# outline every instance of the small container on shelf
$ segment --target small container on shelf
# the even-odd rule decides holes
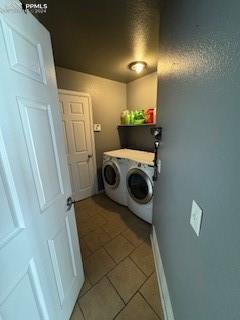
[[[144,124],[145,120],[145,115],[144,110],[136,110],[134,113],[134,123],[135,125],[139,125]]]
[[[122,110],[121,117],[121,124],[124,125],[129,125],[130,123],[130,114],[128,110],[124,110],[123,112]]]
[[[144,121],[146,120],[142,119],[137,119],[135,120],[134,121],[135,126],[136,125],[140,125],[144,124]]]
[[[152,124],[156,122],[156,108],[150,108],[146,110],[145,113],[145,123]]]
[[[122,111],[121,116],[121,126],[129,126],[148,125],[154,125],[156,122],[156,108],[150,108],[146,110],[145,111],[140,109],[134,111],[132,110],[126,110]]]
[[[134,124],[135,119],[135,115],[134,111],[130,111],[130,124]]]

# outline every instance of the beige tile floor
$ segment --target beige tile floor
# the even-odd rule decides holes
[[[163,320],[163,316],[158,289],[149,235],[150,237],[151,226],[135,216],[126,208],[117,204],[109,199],[103,194],[101,194],[76,203],[75,208],[81,251],[83,259],[85,274],[85,282],[81,290],[70,320],[159,320]]]

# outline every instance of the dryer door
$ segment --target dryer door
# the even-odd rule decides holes
[[[137,168],[133,168],[128,171],[127,178],[127,186],[129,194],[133,200],[137,202],[137,203],[144,204],[148,203],[152,198],[153,194],[153,188],[152,183],[149,176],[143,171]]]
[[[103,175],[104,183],[105,183],[110,187],[114,189],[116,189],[118,186],[120,182],[120,173],[119,169],[116,164],[112,161],[107,161],[109,162],[105,162],[103,166]]]

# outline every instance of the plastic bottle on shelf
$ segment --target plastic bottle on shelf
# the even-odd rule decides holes
[[[129,112],[128,110],[123,110],[121,113],[121,118],[120,116],[121,122],[121,124],[124,125],[128,125],[130,121],[130,117]]]
[[[125,110],[121,112],[121,114],[120,118],[121,124],[123,124],[124,126],[125,122],[125,116],[126,110]]]
[[[154,108],[153,111],[153,122],[155,125],[156,121],[156,108]]]
[[[134,124],[135,114],[135,112],[134,111],[130,111],[130,124]]]
[[[130,117],[130,113],[127,109],[125,116],[125,125],[129,125],[130,123],[130,119],[131,121]]]
[[[146,118],[145,122],[149,124],[154,123],[155,123],[156,119],[156,108],[150,108],[146,110],[145,113]]]

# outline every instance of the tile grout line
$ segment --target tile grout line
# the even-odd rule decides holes
[[[114,264],[114,266],[110,269],[98,280],[97,281],[97,282],[93,284],[90,280],[88,276],[88,281],[90,282],[91,286],[83,296],[97,284],[106,276],[107,276],[107,274],[111,272],[117,265],[113,259],[108,253],[104,247],[102,247],[98,249],[94,252],[100,251],[99,250],[103,249],[113,262]],[[87,274],[87,272],[84,273]]]
[[[96,249],[93,251],[93,250],[88,247],[90,246],[88,246],[86,241],[85,238],[86,237],[91,233],[97,232],[96,231],[98,228],[102,230],[101,231],[105,232],[108,236],[109,236],[103,228],[102,229],[100,225],[99,227],[95,229],[96,230],[89,232],[86,236],[85,234],[84,238],[81,238],[85,243],[89,249],[91,253],[90,252],[89,256],[93,254],[99,249],[103,247],[104,245],[110,241],[111,241],[111,239],[106,241],[106,242],[103,243],[105,244],[101,244],[101,246]]]
[[[131,260],[135,265],[143,274],[145,276],[148,278],[151,277],[147,275],[145,273],[141,268],[142,267],[139,267],[135,261],[134,261],[130,255],[129,256],[129,257]],[[151,272],[151,274],[150,275],[154,272],[155,271]]]
[[[127,254],[127,255],[122,258],[117,262],[115,259],[115,261],[117,265],[119,264],[132,253],[134,252],[136,248],[126,239],[124,237],[125,240],[129,242],[129,244],[133,246],[133,247],[132,251]],[[111,256],[113,260],[115,258]],[[105,245],[109,244],[108,243],[104,245],[105,248]],[[106,247],[105,249],[107,251]],[[109,255],[111,255],[110,252]]]
[[[139,294],[143,297],[145,301],[150,307],[154,312],[160,320],[161,320],[157,313],[155,311],[145,298],[141,292],[140,289],[141,291],[141,289],[154,273],[155,271],[156,273],[155,267],[153,271],[153,273],[152,271],[150,275],[146,275],[143,270],[141,270],[141,269],[135,262],[131,257],[130,255],[129,257],[139,270],[142,271],[142,273],[146,276],[146,280],[142,283],[138,290]],[[162,305],[161,306],[162,308]]]
[[[113,320],[117,318],[116,317],[120,314],[120,312],[124,310],[133,299],[136,295],[138,293],[140,293],[138,289],[130,298],[128,302],[126,304],[125,302],[125,307],[119,311],[119,312],[113,319]]]
[[[115,291],[122,301],[124,305],[124,306],[121,310],[125,308],[126,304],[124,300],[121,296],[120,294],[114,285],[111,280],[108,276],[108,273],[106,276],[109,281],[111,285],[114,289]]]
[[[139,294],[144,300],[157,317],[160,320],[162,320],[152,307],[145,298],[140,291],[141,289],[153,274],[155,272],[153,271],[144,281],[135,293],[132,295],[127,303],[124,301],[120,294],[115,287],[110,278],[109,279],[107,274],[107,277],[108,279],[114,288],[116,292],[117,292],[121,299],[124,303],[124,307],[119,311],[113,319],[114,320],[127,306],[136,295],[137,294]]]
[[[108,275],[113,269],[112,269],[100,279],[90,288],[81,296],[78,296],[76,303],[77,303],[83,315],[84,319],[86,319],[84,315],[84,313],[79,303],[79,300],[84,296],[99,283],[105,278],[109,281],[114,290],[119,297],[123,303],[124,305],[114,317],[113,320],[116,319],[116,318],[126,307],[134,297],[137,293],[139,293],[147,304],[151,309],[157,317],[160,320],[162,320],[161,319],[152,307],[145,298],[140,291],[141,289],[149,279],[152,275],[154,272],[150,273],[152,274],[148,276],[140,286],[136,292],[132,295],[127,303],[123,299],[113,283],[112,282]]]
[[[138,243],[137,247],[134,243],[133,245],[133,241],[132,243],[129,239],[127,239],[125,235],[124,237],[124,234],[121,235],[127,240],[136,248],[138,248],[144,241],[145,243],[144,239],[139,245]],[[130,230],[132,231],[131,228]]]
[[[139,293],[144,300],[147,304],[157,317],[159,320],[161,320],[161,319],[154,309],[153,308],[149,303],[144,296],[140,291],[139,289]]]
[[[117,316],[125,309],[126,309],[126,308],[130,302],[134,297],[137,293],[138,292],[134,293],[134,294],[129,300],[126,304],[124,301],[125,306],[124,304],[124,308],[123,308],[117,313],[113,319],[113,320],[116,319]]]
[[[81,246],[80,242],[83,241],[90,252],[91,253],[87,256],[90,256],[93,252],[89,247],[86,242],[84,238],[80,238],[82,239],[79,238],[79,240],[80,252],[81,250]],[[82,257],[83,259],[83,254]]]
[[[134,261],[133,262],[131,258],[130,257],[131,261],[135,264],[135,267],[136,265],[138,269],[143,273],[146,278],[140,286],[139,285],[138,291],[140,291],[140,290],[145,284],[146,283],[154,272],[154,270],[151,274],[151,275],[147,276],[140,270]]]
[[[94,251],[93,251],[87,246],[90,251],[91,251],[91,252],[88,257],[85,258],[87,258],[94,254],[95,252],[109,243],[114,240],[120,235],[124,237],[124,239],[128,241],[134,248],[134,250],[133,251],[138,248],[144,243],[146,242],[144,241],[143,241],[138,245],[137,246],[135,245],[123,235],[123,232],[126,231],[125,229],[124,231],[122,231],[118,234],[99,247],[99,248]],[[96,230],[96,229],[92,231],[90,231],[87,235],[83,236],[85,237],[91,233],[91,232],[95,232]],[[79,238],[80,241],[78,242],[81,242],[81,239],[83,239],[86,245],[86,240],[84,238]],[[110,236],[104,229],[102,230]]]
[[[84,315],[83,311],[80,305],[78,300],[83,297],[92,289],[98,284],[105,278],[110,282],[110,284],[113,288],[117,295],[123,303],[124,305],[121,309],[116,315],[118,315],[126,306],[126,304],[121,296],[118,292],[113,284],[110,279],[109,279],[107,274],[105,274],[102,278],[97,281],[93,286],[92,284],[92,287],[88,289],[86,293],[84,293],[84,295],[80,297],[78,296],[76,303],[77,303],[80,309],[81,310],[84,317],[84,319],[86,319]],[[114,318],[112,319],[115,319],[115,315]]]
[[[94,284],[87,278],[91,286],[82,296],[78,295],[77,303],[83,315],[84,319],[86,319],[82,309],[79,304],[79,300],[83,297],[101,281],[105,277],[110,283],[119,298],[120,298],[124,305],[114,317],[114,320],[126,307],[138,292],[142,296],[144,300],[151,309],[156,315],[156,313],[149,304],[143,296],[140,291],[141,289],[151,276],[154,271],[148,276],[144,272],[135,262],[131,257],[132,253],[143,244],[147,242],[149,235],[148,231],[142,230],[143,234],[147,236],[145,240],[139,240],[141,241],[137,246],[123,234],[128,230],[134,232],[131,227],[137,226],[137,222],[128,225],[126,221],[119,220],[125,222],[125,228],[112,238],[110,234],[102,227],[108,223],[111,223],[111,220],[107,218],[99,212],[96,212],[96,215],[104,219],[104,223],[99,225],[94,229],[90,231],[81,238],[79,232],[78,233],[80,242],[81,244],[81,240],[85,242],[86,247],[88,248],[90,253],[87,257],[82,257],[84,262],[100,249],[103,249],[104,251],[114,264],[112,268],[109,270]],[[123,261],[128,258],[131,260],[137,268],[146,278],[135,293],[134,293],[126,304],[123,299],[119,293],[109,277],[110,272],[114,269]],[[111,254],[107,252],[106,246],[120,236],[121,236],[134,248],[130,252],[119,261],[117,262]],[[85,239],[88,235],[95,232],[98,228],[105,233],[111,238],[100,246],[100,247],[93,251],[89,247]],[[121,219],[121,213],[115,212],[113,212],[119,215]],[[89,220],[92,217],[88,216]],[[80,207],[78,209],[82,210]],[[91,210],[86,209],[87,211]],[[137,237],[137,231],[136,234]]]
[[[111,280],[108,276],[111,271],[120,264],[120,261],[117,265],[116,263],[113,268],[112,268],[105,274],[94,284],[88,279],[89,283],[90,281],[91,286],[82,296],[78,296],[78,297],[77,301],[84,296],[105,277],[109,280],[111,284],[117,292],[121,299],[123,301],[126,306],[129,302],[126,304],[114,285]],[[138,269],[146,278],[135,293],[134,292],[133,297],[142,287],[144,285],[154,272],[154,270],[151,274],[151,275],[147,276],[141,271],[134,261],[128,256],[126,256],[121,262],[127,258],[130,258],[130,259]],[[129,301],[133,298],[131,297]]]
[[[102,217],[106,222],[106,223],[101,224],[103,225],[99,225],[95,228],[100,227],[101,227],[106,224],[112,221],[109,221],[109,218],[106,218],[106,216],[102,215],[101,212],[97,212],[96,215],[98,215]],[[128,228],[137,224],[139,222],[135,222],[129,225],[128,225],[127,229]],[[88,233],[95,231],[96,229],[92,230]],[[120,215],[121,217],[121,214],[117,212],[116,212],[115,213]],[[130,214],[134,215],[134,213],[130,212]],[[138,218],[140,221],[144,221],[142,220]],[[125,208],[124,205],[123,208]],[[91,218],[90,215],[89,218]],[[123,232],[122,230],[121,232]]]
[[[93,251],[89,249],[91,252],[88,256],[84,258],[82,254],[83,261],[84,260],[85,260],[89,258],[99,250],[101,249],[105,249],[108,254],[115,263],[118,264],[125,259],[125,258],[130,256],[141,244],[138,246],[137,247],[133,245],[130,241],[123,236],[125,240],[126,240],[134,247],[133,250],[124,257],[118,262],[114,260],[114,258],[110,255],[112,254],[108,253],[107,249],[104,247],[107,245],[117,238],[117,237],[122,234],[120,234],[118,235],[105,243],[98,248],[94,251]],[[145,274],[141,269],[140,270]],[[133,262],[136,264],[134,261]],[[132,258],[131,259],[132,261]]]
[[[87,259],[95,253],[102,248],[104,248],[105,245],[109,243],[117,237],[119,235],[116,236],[113,238],[109,240],[103,244],[94,251],[90,250],[91,252],[91,254],[87,257],[85,258]]]
[[[85,235],[81,238],[80,238],[80,234],[79,233],[79,238],[85,240],[84,239],[85,237],[91,233],[96,231],[97,228],[100,228],[105,232],[111,237],[111,235],[102,228],[103,226],[104,225],[111,222],[106,218],[104,217],[99,213],[96,214],[99,215],[106,220],[106,223],[102,224],[103,225],[98,225],[95,229],[90,231]],[[123,231],[124,233],[127,229],[131,230],[130,227],[133,226],[134,226],[138,223],[135,223],[131,224],[132,225],[125,227],[127,228],[119,232],[119,234],[118,234],[109,240],[110,241],[114,239],[119,235],[121,234],[124,238],[130,242],[133,246],[137,248],[138,247],[144,242],[145,242],[144,240],[138,245],[137,246],[135,245],[123,235]]]
[[[82,309],[78,302],[78,301],[77,299],[77,303],[82,313],[84,320],[86,320],[86,318]]]
[[[153,273],[148,277],[143,274],[146,278],[136,291],[130,298],[128,302],[126,304],[125,302],[118,291],[114,284],[108,276],[109,274],[109,273],[113,270],[109,271],[106,275],[109,280],[110,281],[112,285],[118,293],[123,301],[124,301],[124,303],[126,306],[135,295],[142,287],[147,281]],[[121,262],[128,258],[131,258],[128,256],[126,256],[125,259],[124,258]],[[135,265],[138,269],[139,270],[140,270],[142,274],[143,272],[137,267],[135,263],[134,263]],[[130,259],[131,261],[133,260],[131,259]],[[118,266],[120,264],[119,262]]]
[[[101,231],[103,231],[110,237],[110,241],[109,239],[105,244],[112,241],[113,240],[120,235],[123,231],[122,230],[119,234],[115,235],[112,239],[111,236],[108,232],[104,230],[102,226],[104,226],[103,225],[99,226],[97,228],[91,231],[90,231],[81,238],[80,238],[80,234],[79,237],[81,240],[82,238],[85,242],[87,241],[83,239],[91,233],[96,232],[96,229],[99,228],[103,230]],[[96,250],[95,251],[89,250],[92,251],[94,253]]]
[[[105,245],[103,245],[92,253],[92,254],[88,256],[85,260],[89,258],[90,258],[91,255],[95,253],[101,249],[105,249],[104,250],[107,254],[113,261],[115,265],[105,274],[94,284],[91,282],[89,278],[88,279],[89,283],[90,281],[91,287],[80,297],[82,297],[98,283],[106,276],[108,276],[109,273],[123,261],[127,258],[131,258],[130,259],[134,264],[137,268],[146,278],[143,283],[139,288],[140,289],[143,285],[153,273],[154,271],[148,276],[149,275],[146,275],[130,256],[140,245],[138,247],[134,247],[133,251],[132,251],[126,256],[118,262],[115,262],[115,261],[112,256],[108,253],[104,246]],[[116,237],[112,239],[112,240],[118,237],[116,235]],[[86,272],[85,273],[86,275]]]

